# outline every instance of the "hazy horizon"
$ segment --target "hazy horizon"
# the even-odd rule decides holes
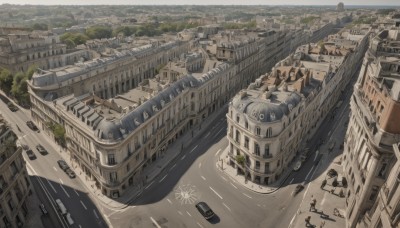
[[[278,5],[304,5],[329,6],[336,5],[341,1],[333,0],[326,0],[323,5],[320,0],[301,0],[303,1],[295,0],[289,0],[285,1],[279,0],[258,0],[248,1],[245,3],[241,0],[204,0],[200,2],[193,0],[148,0],[143,4],[143,1],[127,0],[115,0],[110,4],[109,0],[37,0],[0,0],[0,4],[25,5]],[[377,0],[350,0],[348,1],[342,1],[346,8],[346,5],[353,6],[357,5],[366,6],[370,5],[375,6],[400,6],[400,0],[387,0],[383,1]]]

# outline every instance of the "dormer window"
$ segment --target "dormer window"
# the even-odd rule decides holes
[[[288,104],[289,111],[292,111],[293,107],[293,105],[292,104]]]
[[[134,120],[134,122],[136,125],[140,125],[140,123],[136,117]]]
[[[153,110],[154,111],[156,112],[159,111],[158,107],[155,105],[152,106]]]
[[[270,115],[270,117],[271,121],[275,121],[276,120],[276,116],[275,113],[271,112]]]
[[[147,120],[149,116],[147,112],[143,112],[143,116],[145,120]]]
[[[161,102],[161,106],[164,107],[165,105],[165,101],[163,100],[159,101]]]

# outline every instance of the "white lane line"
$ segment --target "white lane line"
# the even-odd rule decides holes
[[[172,204],[171,200],[169,199],[166,200],[171,204]]]
[[[82,202],[82,201],[81,199],[80,202],[84,208],[86,211],[87,209],[86,205]]]
[[[244,195],[249,198],[253,198],[252,197],[244,193],[241,193]]]
[[[178,211],[179,214],[182,215],[183,215],[182,212]]]
[[[294,177],[289,183],[290,184],[292,184],[293,180],[294,182]]]
[[[296,213],[291,220],[290,224],[289,225],[290,228],[296,216]]]
[[[199,168],[201,168],[201,161],[199,164]]]
[[[64,184],[62,180],[59,178],[60,182],[63,184]]]
[[[219,149],[215,155],[216,156],[218,156],[219,152],[220,154],[221,149]]]
[[[191,218],[192,216],[187,210],[186,212]]]
[[[238,189],[234,184],[230,183],[235,189]]]
[[[223,129],[221,129],[214,135],[218,135]]]
[[[230,212],[231,210],[224,202],[223,204]]]
[[[67,192],[61,184],[60,185],[60,186],[63,190],[67,196],[69,198],[70,198],[69,194]]]
[[[163,181],[167,176],[169,174],[166,174],[159,182],[159,183]]]
[[[306,176],[304,180],[307,180],[308,177],[311,173],[314,168],[314,165],[310,170]]]
[[[225,181],[227,181],[227,179],[222,176],[220,177]]]
[[[177,164],[174,164],[170,169],[170,171],[177,166],[175,165]]]
[[[79,225],[78,224],[79,228],[83,228],[81,227],[83,226]]]
[[[145,187],[145,189],[149,188],[154,182],[153,180],[150,184]]]
[[[315,155],[314,162],[315,162],[318,156],[319,151],[317,150],[316,154]]]
[[[316,171],[318,166],[320,165],[318,164],[315,168],[310,178],[311,179],[312,179]]]
[[[46,179],[46,180],[51,187],[56,194],[57,192],[54,187],[48,179]]]
[[[197,226],[198,224],[200,228],[204,228],[203,227],[199,222],[197,222]]]
[[[56,172],[57,170],[57,168],[53,166],[53,168]]]
[[[190,153],[194,151],[198,146],[197,144],[190,152]]]
[[[186,155],[184,155],[181,159],[181,160],[185,159]]]
[[[203,176],[200,177],[204,180],[205,180],[207,179]]]
[[[152,222],[157,228],[161,228],[161,227],[151,216],[150,218]]]
[[[221,199],[223,199],[221,195],[220,195],[210,186],[209,188]]]
[[[74,192],[75,192],[78,197],[79,195],[79,194],[74,188]]]
[[[94,209],[93,208],[93,212],[96,218],[99,219],[99,217]]]
[[[203,137],[206,138],[209,136],[210,132],[208,133]]]

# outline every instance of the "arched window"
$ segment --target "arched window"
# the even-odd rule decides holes
[[[259,135],[261,134],[261,130],[260,127],[257,127],[256,130],[256,134]]]
[[[267,129],[266,133],[266,137],[268,138],[272,137],[272,128],[271,127]]]

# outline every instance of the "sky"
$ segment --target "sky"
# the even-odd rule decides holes
[[[15,4],[22,4],[20,5],[28,4],[37,5],[35,4],[46,5],[336,5],[340,0],[278,0],[199,0],[130,0],[112,0],[114,1],[106,0],[0,0],[0,4],[6,3]],[[345,5],[391,5],[400,6],[400,0],[342,0]]]

